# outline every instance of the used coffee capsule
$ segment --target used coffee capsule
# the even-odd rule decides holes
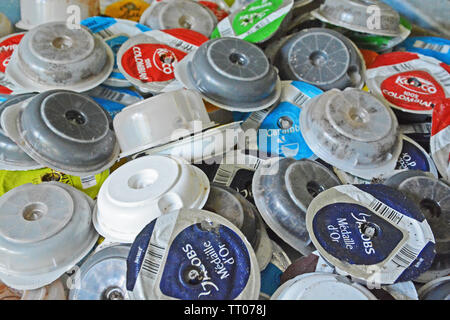
[[[380,183],[391,176],[405,170],[419,170],[430,173],[437,178],[438,174],[436,167],[433,161],[426,151],[418,144],[406,136],[403,136],[403,145],[401,153],[397,160],[397,164],[394,170],[378,177],[376,177],[371,180],[362,179],[347,173],[334,167],[334,171],[337,175],[343,184],[366,184],[371,183],[374,181]]]
[[[109,169],[117,159],[119,154],[119,147],[114,133],[111,129],[111,119],[105,110],[90,98],[75,92],[63,90],[52,90],[37,95],[18,104],[8,107],[2,114],[2,126],[8,136],[25,152],[37,162],[43,166],[72,175],[81,176],[93,175]]]
[[[281,157],[290,157],[297,160],[312,157],[313,153],[306,143],[303,137],[300,126],[300,114],[303,106],[308,100],[322,93],[321,90],[307,83],[298,81],[282,81],[281,103],[264,110],[254,112],[246,119],[242,125],[244,131],[253,128],[258,129],[257,146],[257,150],[273,155],[277,155]]]
[[[419,53],[420,54],[433,57],[449,65],[450,63],[450,40],[448,39],[436,37],[427,37],[423,36],[421,37],[410,37],[404,41],[395,48],[396,51],[403,51]]]
[[[434,177],[430,172],[426,172],[419,170],[406,170],[408,171],[403,171],[395,174],[390,177],[383,182],[383,184],[393,188],[398,189],[400,184],[407,179],[411,178],[412,177],[428,177],[432,178]]]
[[[387,36],[396,36],[400,35],[401,31],[399,27],[400,23],[400,17],[397,11],[396,11],[386,4],[379,0],[325,0],[325,3],[311,13],[315,17],[325,22],[352,30],[372,34]],[[375,9],[377,13],[377,19],[375,22],[374,15]]]
[[[187,137],[192,134],[200,132],[206,128],[213,126],[200,95],[197,92],[189,90],[176,90],[149,98],[128,107],[115,117],[113,123],[118,142],[122,150],[121,157],[127,156],[141,152],[151,148],[172,142],[182,137]]]
[[[181,84],[175,81],[174,68],[188,53],[194,51],[202,44],[209,39],[201,34],[192,30],[182,29],[171,29],[169,30],[154,30],[132,37],[122,45],[117,55],[118,66],[121,73],[135,86],[144,92],[156,93],[172,91],[178,89],[182,89]]]
[[[127,262],[127,288],[131,298],[139,300],[164,299],[201,300],[257,300],[260,290],[260,273],[254,251],[240,230],[226,219],[214,213],[203,210],[181,209],[161,216],[153,221],[144,228],[136,238],[130,251]]]
[[[195,31],[209,37],[213,31],[218,21],[213,12],[198,2],[190,0],[174,0],[170,1],[154,1],[152,5],[143,13],[140,19],[140,23],[149,27],[154,30],[181,28]]]
[[[114,67],[112,72],[107,80],[103,84],[115,87],[128,87],[132,85],[118,69],[117,54],[121,46],[131,37],[151,30],[151,29],[146,26],[132,22],[132,21],[121,19],[116,19],[108,17],[92,17],[82,21],[81,24],[90,29],[93,34],[98,35],[103,38],[106,43],[113,51],[115,59]]]
[[[264,220],[267,224],[281,239],[304,255],[308,255],[313,249],[306,227],[305,220],[306,211],[313,198],[326,189],[339,185],[338,179],[326,168],[317,162],[309,160],[295,160],[291,158],[275,158],[266,161],[257,169],[253,177],[252,189],[256,205]]]
[[[450,276],[446,276],[432,281],[426,284],[420,288],[418,292],[420,300],[450,300]]]
[[[43,166],[39,164],[27,155],[15,142],[8,138],[0,124],[0,170],[10,170],[14,171],[19,170],[31,170],[41,168]],[[34,94],[24,94],[22,95],[16,95],[12,96],[6,101],[0,104],[0,116],[7,107],[17,104],[34,96]]]
[[[130,247],[125,245],[115,245],[104,248],[91,256],[84,262],[76,275],[76,286],[70,290],[69,297],[70,300],[124,300],[128,299],[128,294],[126,289],[127,259]]]
[[[37,185],[29,184],[20,186],[3,195],[0,199],[0,239],[1,245],[9,254],[0,256],[0,279],[7,285],[18,290],[30,290],[39,288],[49,284],[57,279],[84,257],[94,246],[98,236],[93,227],[91,218],[92,214],[93,200],[74,188],[65,184],[54,182],[48,182]]]
[[[284,20],[289,20],[286,18],[293,6],[293,0],[257,0],[246,4],[244,7],[240,7],[228,17],[219,22],[215,30],[211,35],[211,39],[222,37],[230,37],[245,40],[254,43],[263,43],[276,35],[278,30],[282,29]]]
[[[199,169],[191,165],[184,160],[163,156],[145,156],[126,163],[113,172],[103,184],[98,195],[97,206],[93,218],[95,228],[106,239],[122,243],[132,243],[138,233],[150,222],[165,213],[182,208],[202,208],[207,201],[210,189],[210,185],[206,175]]]
[[[269,62],[261,49],[247,41],[231,38],[221,38],[208,41],[197,49],[175,66],[175,76],[186,88],[200,92],[205,100],[225,110],[245,112],[262,110],[277,102],[281,92],[281,84],[275,68]]]
[[[25,30],[29,30],[46,23],[58,21],[66,21],[75,25],[76,21],[73,17],[74,14],[78,14],[79,19],[84,19],[88,17],[95,16],[100,13],[99,0],[68,0],[64,1],[56,0],[20,0],[21,20],[16,25],[17,28]]]
[[[408,178],[399,184],[398,189],[410,198],[417,206],[421,208],[422,212],[430,226],[434,236],[436,245],[436,254],[433,263],[429,269],[413,281],[425,283],[440,277],[450,274],[450,237],[449,233],[450,225],[450,186],[443,182],[433,177],[423,176],[417,176]]]
[[[281,276],[291,263],[291,261],[287,255],[279,245],[275,241],[271,241],[273,250],[270,262],[261,272],[261,285],[260,300],[269,300],[273,293],[277,290],[281,283]]]
[[[278,288],[278,290],[272,295],[271,300],[377,300],[375,296],[367,289],[343,276],[327,273],[314,272],[300,275],[286,282]]]
[[[418,207],[407,197],[401,192],[389,187],[378,184],[372,185],[346,185],[334,187],[318,195],[309,205],[306,216],[307,229],[314,245],[325,259],[334,266],[338,272],[374,284],[390,284],[412,280],[416,278],[430,268],[435,255],[435,240],[429,224]]]
[[[434,58],[415,53],[403,52],[393,52],[379,55],[375,61],[366,72],[366,83],[371,92],[380,99],[384,101],[399,112],[400,116],[404,118],[409,118],[415,122],[426,122],[427,116],[431,116],[437,100],[450,97],[450,66],[447,65]]]
[[[12,55],[6,71],[7,76],[15,83],[29,92],[41,92],[56,89],[66,89],[79,92],[87,91],[103,83],[112,72],[114,63],[114,56],[112,51],[101,38],[95,36],[84,26],[74,29],[69,28],[65,22],[51,22],[37,27],[27,32]]]
[[[430,149],[432,158],[436,165],[439,172],[446,181],[450,183],[450,99],[445,99],[445,100],[438,102],[433,111],[431,136],[430,141]]]
[[[369,93],[358,89],[348,88],[343,91],[334,89],[324,93],[308,101],[300,113],[300,124],[305,141],[311,149],[319,158],[340,169],[362,178],[370,180],[374,177],[391,172],[395,167],[402,149],[402,140],[398,130],[398,122],[393,112],[380,101]]]
[[[324,28],[310,28],[302,31],[289,38],[282,46],[274,58],[274,64],[280,71],[280,77],[284,80],[297,80],[306,82],[316,86],[325,91],[330,89],[337,88],[342,90],[348,87],[362,88],[364,84],[365,64],[363,57],[352,41],[336,31]]]
[[[199,1],[197,2],[201,4],[213,12],[213,13],[217,19],[218,22],[222,20],[228,16],[229,14],[229,7],[223,2],[225,1],[216,1],[212,0],[214,1]]]

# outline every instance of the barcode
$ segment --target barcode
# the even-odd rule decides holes
[[[174,38],[174,40],[170,42],[170,46],[174,47],[175,48],[181,48],[183,51],[188,52],[189,52],[195,49],[196,48],[195,46],[188,43],[182,40],[175,40]]]
[[[416,69],[411,64],[407,63],[403,63],[399,64],[391,66],[392,69],[397,72],[403,72],[412,70]]]
[[[111,31],[107,29],[106,29],[99,31],[97,34],[103,38],[104,39],[110,38],[110,37],[114,36],[114,33]]]
[[[93,92],[94,94],[100,96],[98,97],[104,98],[110,100],[117,101],[121,102],[124,98],[125,96],[123,93],[117,92],[105,87],[99,87],[94,91]]]
[[[438,81],[445,86],[450,86],[450,74],[447,70],[443,69],[442,70],[433,74]]]
[[[79,178],[81,179],[82,188],[85,189],[95,186],[97,183],[95,176],[95,175],[91,176],[83,177]]]
[[[161,266],[162,260],[164,256],[165,250],[166,252],[165,248],[152,243],[150,243],[145,256],[142,267],[143,270],[147,271],[149,277],[154,280],[156,277],[158,273]]]
[[[252,29],[256,31],[264,27],[272,22],[272,19],[265,19],[261,21],[255,25],[254,26]]]
[[[441,53],[446,54],[448,53],[450,49],[450,45],[442,45],[436,44],[426,43],[420,40],[415,41],[415,42],[413,46],[417,48],[429,49],[430,50],[436,51]]]
[[[257,129],[272,109],[273,108],[270,108],[266,109],[254,112],[247,118],[241,126],[242,130],[247,131],[245,130],[252,129]]]
[[[307,96],[301,92],[300,92],[293,98],[293,102],[298,105],[301,106],[307,101],[311,98]]]
[[[407,244],[405,244],[400,250],[393,258],[392,261],[399,266],[406,268],[410,266],[414,261],[417,257],[419,255],[420,251],[418,251],[414,248],[411,247]]]
[[[218,25],[218,30],[222,37],[234,37],[235,35],[229,20],[227,18],[223,20]]]
[[[226,186],[230,186],[232,180],[234,176],[234,167],[229,165],[220,165],[212,182],[222,185]]]
[[[394,223],[399,224],[403,217],[403,215],[399,212],[394,209],[393,209],[376,199],[374,199],[369,205],[369,207],[375,211],[378,215],[380,215]]]

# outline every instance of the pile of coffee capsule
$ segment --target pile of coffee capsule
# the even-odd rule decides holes
[[[437,300],[450,299],[450,45],[448,30],[424,30],[381,0],[101,0],[24,0],[0,3],[0,300],[143,300],[166,299],[199,300]]]

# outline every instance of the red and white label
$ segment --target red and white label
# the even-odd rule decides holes
[[[131,77],[144,83],[165,82],[170,81],[175,79],[174,72],[175,65],[189,53],[208,40],[205,36],[194,31],[183,29],[173,29],[169,30],[153,30],[145,33],[151,37],[157,39],[160,43],[144,43],[135,45],[126,50],[120,59],[121,64],[125,72]]]
[[[436,101],[450,97],[450,67],[431,57],[428,57],[413,53],[403,52],[394,52],[378,56],[367,71],[366,75],[367,85],[372,93],[381,98],[383,98],[393,107],[405,112],[428,114],[432,114]]]
[[[381,84],[381,91],[385,99],[396,106],[406,110],[425,111],[431,111],[434,106],[434,101],[445,98],[445,92],[441,85],[429,74],[424,71],[410,71],[407,72],[396,74],[384,80]]]
[[[0,72],[5,73],[6,69],[7,66],[14,51],[17,47],[24,35],[23,33],[19,34],[15,34],[11,36],[7,37],[1,42],[0,43]]]

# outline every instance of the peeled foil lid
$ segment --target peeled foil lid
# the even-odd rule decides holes
[[[339,272],[373,284],[390,284],[412,280],[416,278],[430,268],[435,255],[435,241],[431,228],[418,207],[407,197],[401,192],[386,186],[379,184],[375,185],[346,185],[334,187],[320,194],[313,200],[308,208],[306,219],[307,229],[314,245],[325,260],[332,264]]]
[[[182,28],[195,31],[200,33],[209,38],[218,21],[212,11],[199,3],[189,0],[175,0],[177,1],[163,2],[154,2],[143,14],[140,19],[140,23],[149,26],[150,28],[158,30],[163,29],[167,29]]]
[[[4,14],[0,12],[0,37],[3,37],[13,32],[13,29],[11,23],[8,18]]]
[[[26,153],[37,162],[43,166],[69,174],[81,177],[102,172],[111,167],[118,158],[119,150],[115,135],[111,128],[111,120],[106,111],[90,98],[74,92],[62,90],[54,90],[39,94],[32,98],[7,108],[2,114],[2,126],[9,137]]]
[[[450,276],[446,276],[432,281],[428,283],[421,287],[418,291],[419,299],[422,300],[450,300]]]
[[[123,165],[113,172],[102,185],[97,200],[97,206],[93,215],[94,226],[99,233],[107,239],[123,243],[132,243],[136,236],[144,226],[160,216],[183,207],[199,209],[205,205],[210,191],[210,184],[206,175],[198,168],[189,164],[186,160],[165,156],[156,155],[141,157]]]
[[[388,5],[378,0],[327,0],[319,8],[311,12],[313,16],[325,22],[352,30],[360,32],[394,37],[400,35],[401,31],[399,27],[400,23],[400,16],[395,10]]]
[[[306,143],[302,135],[299,120],[302,107],[309,99],[322,93],[321,90],[307,83],[299,81],[282,81],[282,90],[280,99],[280,103],[264,110],[254,112],[243,122],[242,127],[244,132],[250,129],[258,129],[258,136],[249,143],[249,148],[257,150],[273,155],[277,155],[281,157],[289,157],[297,160],[305,158],[310,158],[315,156]]]
[[[415,53],[405,52],[393,52],[379,55],[368,69],[366,73],[366,83],[371,92],[381,100],[385,102],[393,108],[406,114],[411,116],[424,115],[431,115],[438,101],[450,97],[450,66],[434,58]]]
[[[450,273],[450,235],[449,231],[450,227],[450,186],[443,182],[435,178],[424,176],[409,177],[398,185],[398,190],[402,192],[409,197],[409,199],[419,207],[424,215],[430,226],[434,236],[436,245],[436,255],[432,264],[428,271],[418,277],[415,281],[422,282],[427,282],[439,277],[445,276]]]
[[[282,29],[289,19],[288,16],[293,6],[294,0],[257,0],[244,3],[234,4],[233,6],[237,10],[232,10],[232,14],[219,22],[216,28],[211,35],[211,39],[227,37],[237,38],[254,43],[264,43],[268,40],[276,35]]]
[[[261,49],[246,41],[230,38],[221,38],[208,41],[201,46],[175,66],[175,77],[188,89],[199,91],[205,100],[216,106],[229,111],[249,112],[265,109],[278,101],[281,93],[281,84],[276,69],[269,62]],[[233,91],[233,95],[228,94]]]
[[[112,51],[100,37],[94,35],[84,26],[78,29],[69,29],[64,22],[51,22],[37,27],[26,33],[13,54],[6,70],[6,74],[11,81],[29,92],[42,92],[55,89],[67,89],[79,92],[87,91],[103,83],[112,72],[114,63],[114,55]]]
[[[0,242],[2,247],[8,250],[8,255],[1,258],[1,267],[0,277],[3,282],[9,286],[21,290],[30,290],[39,288],[49,284],[57,279],[85,256],[94,246],[98,236],[93,227],[91,220],[93,200],[74,188],[64,184],[55,182],[48,182],[37,185],[26,184],[13,189],[0,198],[0,226]]]
[[[446,99],[438,103],[433,111],[432,122],[432,126],[430,142],[431,155],[439,172],[446,181],[450,183],[450,99]]]
[[[406,171],[421,171],[430,173],[433,176],[437,178],[438,174],[436,167],[433,161],[426,151],[422,147],[409,137],[402,135],[403,143],[402,150],[397,160],[396,166],[394,170],[385,174],[375,177],[371,180],[366,180],[347,173],[335,167],[334,171],[343,184],[360,184],[379,183],[383,183],[392,176],[394,176],[398,173]]]
[[[174,68],[189,53],[196,50],[200,45],[208,40],[208,38],[197,32],[185,29],[171,29],[169,30],[153,30],[132,37],[122,45],[117,55],[117,59],[119,70],[126,78],[129,81],[141,91],[155,93],[166,92],[182,88],[181,84],[175,81]]]
[[[339,185],[339,182],[333,173],[319,163],[309,160],[295,160],[291,158],[275,158],[266,161],[257,169],[253,177],[252,188],[255,203],[264,220],[271,229],[283,240],[295,249],[304,255],[308,255],[313,249],[306,227],[305,220],[306,211],[310,203],[315,196],[326,189]]]
[[[259,297],[260,285],[260,274],[255,254],[249,243],[239,229],[226,219],[211,212],[200,210],[182,209],[161,216],[145,227],[136,238],[133,244],[128,257],[127,278],[127,288],[131,298],[139,300],[165,299],[200,300],[255,300]]]
[[[272,295],[271,300],[377,300],[375,296],[366,288],[356,283],[351,282],[348,278],[339,275],[315,272],[300,275],[286,282]]]
[[[78,287],[70,289],[69,300],[128,300],[128,294],[126,289],[127,259],[130,247],[123,245],[114,245],[103,249],[90,256],[82,265],[78,272]]]
[[[361,89],[364,85],[365,67],[365,63],[361,53],[351,40],[336,31],[324,28],[311,28],[299,32],[285,41],[276,55],[274,59],[274,63],[280,71],[280,77],[284,80],[298,80],[307,82],[320,88],[325,91],[335,88],[343,90],[347,87],[353,87]]]
[[[15,171],[32,170],[42,168],[43,166],[39,164],[31,158],[13,141],[7,136],[0,124],[0,170],[6,170]],[[35,94],[25,94],[19,95],[12,96],[6,101],[0,104],[0,116],[6,108],[16,104],[33,97]]]
[[[398,123],[393,111],[369,93],[358,89],[347,88],[344,92],[334,89],[329,91],[308,101],[300,115],[300,124],[306,143],[317,156],[333,166],[362,178],[371,180],[372,178],[392,171],[395,167],[402,148],[403,141],[398,131]]]

